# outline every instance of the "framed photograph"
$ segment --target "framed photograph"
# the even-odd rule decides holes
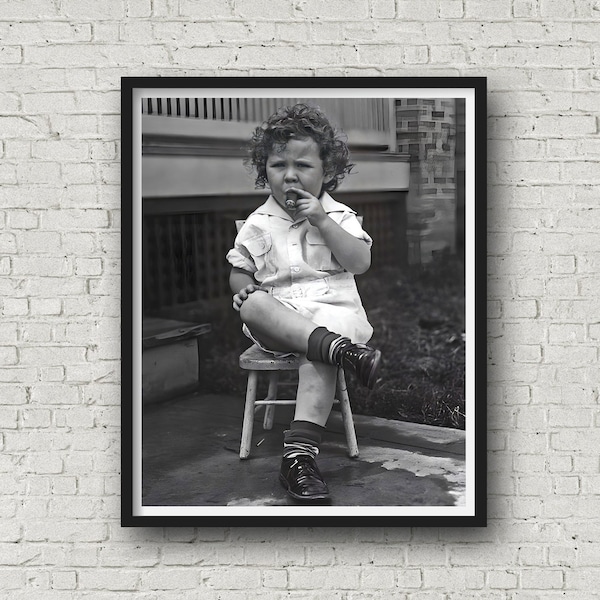
[[[176,78],[122,78],[122,526],[486,526],[486,78]]]

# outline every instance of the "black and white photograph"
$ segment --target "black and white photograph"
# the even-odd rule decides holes
[[[486,526],[485,250],[486,246],[486,79],[480,78],[122,78],[123,337],[122,458],[123,526],[311,525]]]

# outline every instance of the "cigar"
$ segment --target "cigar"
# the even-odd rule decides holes
[[[295,192],[291,191],[287,191],[289,192],[286,192],[285,201],[286,208],[291,209],[295,209],[298,196]]]

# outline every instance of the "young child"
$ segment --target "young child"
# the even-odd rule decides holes
[[[248,162],[257,172],[256,185],[260,188],[268,187],[271,193],[266,202],[247,218],[226,258],[231,264],[230,285],[233,292],[233,308],[240,313],[244,333],[262,349],[277,355],[299,354],[299,380],[294,419],[284,435],[284,447],[279,479],[290,496],[300,501],[323,501],[329,497],[329,492],[315,461],[334,398],[338,365],[352,370],[363,385],[373,388],[381,359],[380,351],[366,345],[373,332],[357,290],[353,275],[363,273],[370,267],[372,239],[362,228],[355,212],[329,195],[351,169],[347,144],[337,135],[322,111],[302,104],[278,111],[253,132]]]

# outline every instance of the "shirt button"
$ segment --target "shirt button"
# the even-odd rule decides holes
[[[299,267],[294,267],[293,266],[292,271],[297,273],[298,271],[299,273],[300,269]]]

